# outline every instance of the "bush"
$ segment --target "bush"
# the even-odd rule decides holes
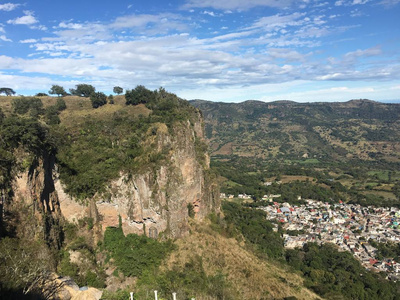
[[[177,292],[180,299],[189,299],[193,298],[206,299],[239,299],[237,292],[228,282],[225,275],[218,271],[213,275],[207,275],[204,270],[202,258],[198,255],[181,267],[175,266],[170,269],[163,272],[158,272],[150,270],[146,271],[142,278],[138,280],[137,291],[135,295],[135,299],[152,299],[153,290],[159,290],[159,296],[168,299],[173,292]]]
[[[60,98],[57,98],[57,101],[55,106],[56,106],[57,111],[62,111],[66,109],[67,107],[64,99]]]
[[[93,108],[97,108],[106,104],[107,102],[107,97],[104,93],[100,92],[94,92],[90,94],[90,98],[92,105]]]
[[[13,100],[12,104],[13,112],[21,115],[25,114],[29,112],[32,117],[37,117],[42,114],[43,114],[43,105],[42,101],[38,98],[34,97],[20,97],[22,98],[17,98]]]
[[[159,266],[163,258],[172,250],[173,246],[172,241],[163,242],[159,242],[153,239],[151,239],[145,236],[141,236],[134,234],[129,234],[125,237],[121,228],[116,228],[108,227],[105,232],[104,237],[104,248],[114,260],[117,267],[125,276],[140,276],[144,270],[153,268]]]
[[[273,231],[272,223],[266,220],[266,214],[264,211],[242,207],[241,205],[231,202],[224,202],[222,206],[226,222],[234,224],[238,230],[242,233],[246,240],[255,245],[260,253],[266,254],[268,257],[277,258],[282,258],[284,253],[283,241],[279,234]]]

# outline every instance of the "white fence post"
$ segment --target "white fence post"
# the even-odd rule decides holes
[[[172,293],[173,297],[173,300],[176,300],[176,293],[174,292]]]
[[[133,292],[130,292],[130,300],[133,300]]]
[[[155,296],[155,300],[158,300],[157,291],[156,289],[154,292]]]

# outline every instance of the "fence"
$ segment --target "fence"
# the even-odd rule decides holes
[[[154,292],[155,296],[155,300],[158,300],[158,292],[156,289]],[[177,300],[175,291],[173,294],[172,292],[172,298],[173,300]],[[130,295],[130,300],[134,300],[133,297],[133,292],[131,292]],[[195,298],[191,298],[191,300],[195,300]]]

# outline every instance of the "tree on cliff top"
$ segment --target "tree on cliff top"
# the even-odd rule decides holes
[[[52,85],[51,89],[49,90],[49,94],[55,95],[53,94],[55,94],[59,96],[59,97],[61,96],[65,96],[67,94],[65,90],[62,86],[56,85]]]
[[[97,90],[92,85],[86,84],[78,84],[75,89],[70,89],[70,93],[73,95],[83,97],[88,97]]]
[[[0,88],[0,94],[5,94],[7,96],[15,95],[16,92],[13,89],[5,87],[1,87],[3,88]]]
[[[113,88],[113,92],[119,95],[119,94],[123,93],[123,88],[118,86],[116,86]]]
[[[155,100],[155,94],[154,92],[149,90],[142,85],[138,85],[135,89],[129,90],[127,90],[125,94],[126,102],[127,105],[134,105],[143,104],[151,102]]]

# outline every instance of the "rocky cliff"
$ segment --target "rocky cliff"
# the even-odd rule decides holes
[[[72,222],[85,217],[93,218],[95,223],[100,225],[103,231],[108,226],[117,226],[121,224],[125,233],[145,234],[151,237],[157,237],[161,234],[167,237],[178,237],[185,234],[188,230],[188,218],[192,207],[195,218],[200,219],[212,212],[219,210],[219,193],[217,185],[212,180],[209,170],[209,163],[208,154],[195,146],[199,143],[203,143],[203,130],[201,116],[198,114],[196,123],[192,124],[188,121],[176,124],[169,131],[166,125],[161,123],[155,124],[152,128],[153,135],[145,142],[147,151],[153,155],[163,155],[163,159],[151,167],[143,167],[140,171],[128,174],[121,172],[119,178],[111,181],[105,192],[97,194],[83,204],[65,193],[61,180],[56,180],[55,185],[58,196],[62,214],[68,221]]]
[[[33,162],[30,167],[19,173],[14,182],[14,206],[19,202],[31,206],[37,213],[37,228],[35,234],[42,234],[53,243],[59,244],[59,239],[55,237],[54,226],[58,228],[61,219],[72,223],[84,218],[91,219],[100,234],[108,226],[122,226],[125,234],[131,233],[144,234],[155,238],[161,235],[165,237],[179,237],[188,232],[188,224],[189,214],[196,219],[201,219],[211,212],[219,210],[219,191],[209,170],[209,160],[204,140],[201,112],[197,111],[191,114],[190,119],[178,121],[167,125],[162,122],[152,122],[140,143],[144,150],[140,157],[135,158],[140,166],[134,170],[121,170],[118,176],[108,182],[106,187],[92,196],[80,199],[69,194],[59,175],[56,155],[43,154],[41,158]]]

